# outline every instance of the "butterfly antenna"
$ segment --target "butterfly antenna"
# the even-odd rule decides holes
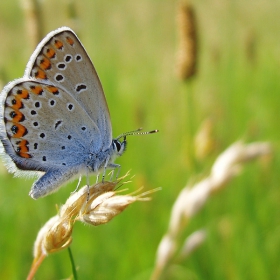
[[[142,128],[140,128],[136,130],[123,133],[116,138],[116,140],[121,139],[119,138],[125,137],[129,135],[142,135],[155,133],[159,132],[159,130],[155,130],[143,132],[141,132]]]

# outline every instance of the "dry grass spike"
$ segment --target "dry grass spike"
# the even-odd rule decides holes
[[[197,61],[197,35],[196,18],[194,9],[192,5],[186,2],[181,2],[179,3],[177,19],[178,23],[179,39],[179,43],[177,57],[176,73],[179,78],[183,80],[186,80],[190,78],[195,75],[196,71]]]

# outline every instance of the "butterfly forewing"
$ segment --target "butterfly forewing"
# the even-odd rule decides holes
[[[106,149],[111,145],[112,137],[112,131],[110,117],[108,108],[101,84],[93,65],[84,48],[79,40],[72,30],[64,27],[50,33],[38,46],[34,52],[26,68],[25,75],[38,79],[48,81],[61,88],[70,95],[73,96],[95,123],[99,129],[103,143],[102,150]],[[94,142],[96,139],[90,139]]]

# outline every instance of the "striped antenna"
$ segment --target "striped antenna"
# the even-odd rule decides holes
[[[141,128],[140,128],[136,130],[123,133],[116,138],[114,139],[116,140],[121,139],[119,138],[125,137],[129,135],[143,135],[155,133],[159,132],[159,130],[155,130],[143,132],[139,132],[143,129]]]

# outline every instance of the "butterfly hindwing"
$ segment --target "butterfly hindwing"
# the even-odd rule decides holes
[[[44,83],[23,78],[10,83],[6,88],[6,96],[0,96],[3,100],[5,109],[3,115],[5,130],[5,135],[2,131],[1,139],[4,144],[7,153],[11,156],[18,167],[23,170],[22,160],[24,163],[24,169],[33,170],[38,170],[39,165],[41,171],[45,171],[50,167],[55,167],[77,165],[81,164],[90,153],[98,152],[102,146],[102,141],[99,129],[77,101],[70,95],[61,88],[54,86],[49,83]],[[90,147],[90,139],[95,139],[95,145]]]

